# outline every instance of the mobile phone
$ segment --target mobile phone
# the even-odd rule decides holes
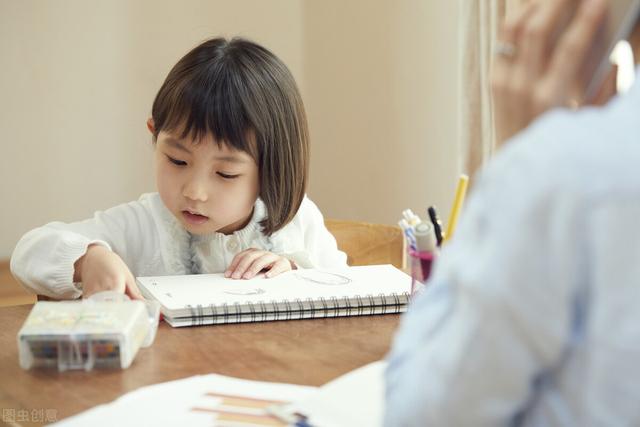
[[[610,58],[613,50],[618,42],[629,37],[637,21],[640,10],[640,0],[610,0],[608,13],[597,37],[597,42],[590,56],[585,63],[584,71],[585,93],[584,100],[589,101],[594,99],[604,80],[611,69],[612,65]]]

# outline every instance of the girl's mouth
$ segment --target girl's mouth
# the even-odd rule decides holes
[[[195,225],[200,225],[208,221],[209,217],[201,215],[187,210],[183,210],[182,213],[183,216],[188,223]]]

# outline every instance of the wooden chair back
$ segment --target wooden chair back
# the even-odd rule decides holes
[[[397,226],[333,219],[325,219],[325,225],[336,239],[339,249],[346,253],[348,258],[347,262],[350,266],[382,264],[391,264],[400,269],[405,269],[405,245],[403,231]]]

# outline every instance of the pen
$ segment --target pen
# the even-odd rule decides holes
[[[412,228],[405,219],[403,219],[398,222],[398,224],[403,231],[410,246],[410,247],[415,249],[416,245],[415,238],[413,230],[413,226]]]
[[[428,209],[428,215],[430,220],[433,225],[435,235],[437,242],[437,246],[441,245],[443,239],[442,232],[442,227],[436,211],[435,206],[430,206]]]
[[[296,427],[313,427],[308,422],[306,417],[297,413],[292,412],[282,405],[272,405],[265,408],[267,413],[272,416],[279,420],[287,423],[288,425]]]
[[[450,239],[453,235],[465,196],[468,183],[468,176],[462,173],[459,178],[454,201],[447,226],[447,230],[444,237],[446,241]]]
[[[402,214],[404,218],[410,226],[415,227],[415,226],[422,221],[420,219],[416,214],[415,215],[411,209],[405,209],[402,213]]]

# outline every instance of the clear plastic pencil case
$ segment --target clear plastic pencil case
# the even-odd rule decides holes
[[[152,344],[158,327],[159,305],[155,302],[147,302],[130,300],[124,295],[105,292],[80,301],[41,301],[36,303],[18,334],[18,341],[20,365],[23,369],[40,368],[56,368],[60,371],[73,370],[91,370],[95,368],[126,368],[130,366],[140,347],[147,347]]]

